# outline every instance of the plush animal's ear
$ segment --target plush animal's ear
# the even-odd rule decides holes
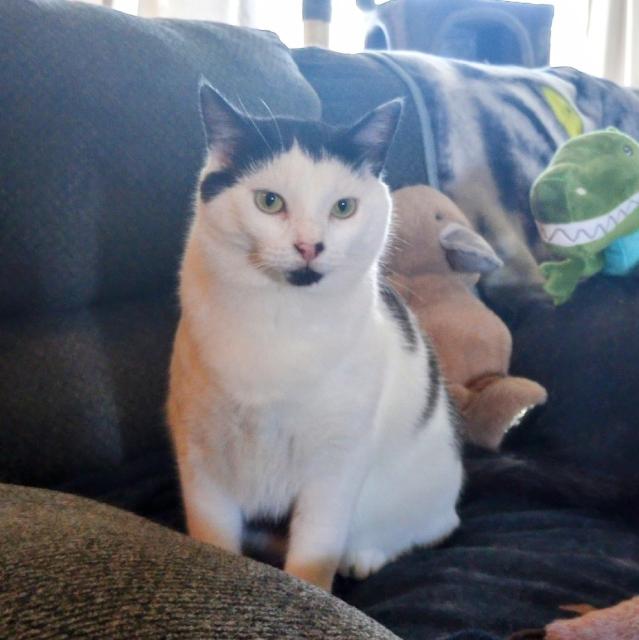
[[[200,111],[206,137],[207,146],[209,150],[216,152],[222,160],[229,157],[241,137],[246,126],[245,118],[233,108],[222,95],[204,80],[201,80],[199,89],[200,103]]]
[[[383,104],[366,115],[357,122],[346,132],[345,136],[356,150],[358,161],[368,164],[375,175],[379,175],[382,170],[388,150],[394,137],[402,111],[403,99],[399,98]]]
[[[455,271],[471,273],[487,273],[503,266],[503,262],[497,255],[489,244],[477,233],[471,229],[457,223],[450,223],[441,231],[439,239],[441,244],[445,251],[448,262]]]

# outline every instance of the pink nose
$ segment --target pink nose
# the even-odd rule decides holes
[[[302,242],[294,244],[294,247],[307,263],[310,262],[320,254],[324,249],[324,244],[320,242],[313,244],[311,243]]]

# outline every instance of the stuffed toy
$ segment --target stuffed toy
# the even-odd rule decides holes
[[[516,424],[530,408],[545,402],[547,395],[545,389],[533,381],[508,375],[512,345],[511,335],[505,324],[479,300],[473,291],[480,275],[500,267],[502,263],[488,243],[472,229],[468,220],[458,207],[442,193],[424,185],[416,185],[393,192],[396,243],[390,264],[391,280],[405,298],[437,351],[452,399],[462,417],[466,440],[492,450],[498,448],[507,430]]]
[[[635,140],[614,128],[575,136],[561,146],[552,159],[548,167],[533,184],[530,195],[531,209],[542,239],[551,252],[562,257],[562,261],[542,263],[540,269],[545,281],[544,288],[557,305],[567,302],[580,281],[601,271],[611,275],[625,275],[633,271],[639,263],[639,146]]]
[[[545,629],[531,629],[514,633],[510,636],[509,640],[635,640],[639,637],[639,597],[634,597],[611,607],[600,609],[587,605],[566,605],[558,608],[580,615],[580,617],[569,619],[559,619],[546,626]]]
[[[552,623],[545,628],[545,640],[580,640],[585,638],[589,640],[636,640],[639,636],[639,597],[635,597],[608,608],[598,610],[591,606],[584,610],[581,617],[569,620],[559,620]]]

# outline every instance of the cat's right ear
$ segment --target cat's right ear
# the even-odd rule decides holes
[[[345,135],[346,139],[350,140],[357,152],[359,158],[366,161],[375,175],[379,175],[384,165],[387,153],[395,135],[403,108],[403,99],[397,98],[378,107],[366,115],[353,125]]]
[[[245,118],[232,107],[224,97],[207,82],[202,79],[199,86],[200,106],[200,112],[205,132],[207,148],[218,156],[221,161],[225,161],[231,156],[241,137],[245,126]]]

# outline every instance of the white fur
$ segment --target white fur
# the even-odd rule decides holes
[[[377,269],[389,229],[390,201],[386,187],[370,173],[355,173],[335,159],[314,161],[295,147],[205,204],[199,201],[188,241],[181,274],[182,313],[171,366],[169,417],[177,454],[189,532],[195,537],[238,553],[243,519],[259,515],[284,515],[294,504],[286,571],[329,589],[336,568],[363,578],[413,545],[434,543],[449,534],[458,524],[455,506],[463,477],[445,392],[440,393],[437,407],[428,425],[419,424],[429,386],[426,347],[421,342],[413,353],[406,349],[400,330],[377,293]],[[305,265],[292,245],[301,241],[326,245],[312,266],[326,275],[318,284],[294,287],[277,274]],[[252,200],[255,188],[275,191],[286,199],[288,214],[270,215],[260,212]],[[333,203],[344,196],[359,199],[356,215],[344,220],[329,217]],[[217,168],[212,158],[202,175]]]

